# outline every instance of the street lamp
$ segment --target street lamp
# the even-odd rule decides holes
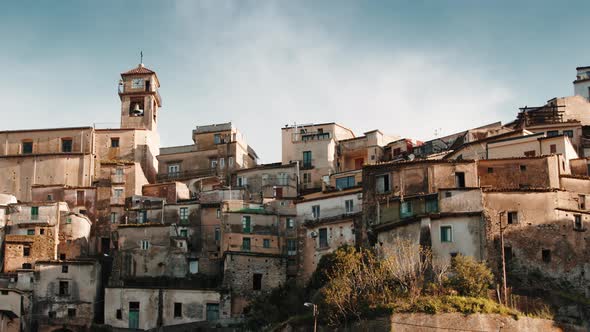
[[[304,306],[309,307],[311,307],[313,310],[314,323],[314,327],[313,331],[316,332],[317,330],[317,317],[319,312],[317,308],[317,305],[310,302],[306,302],[305,301]]]

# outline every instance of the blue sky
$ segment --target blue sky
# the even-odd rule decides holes
[[[115,126],[119,119],[119,102],[116,90],[119,73],[136,66],[139,61],[139,51],[143,49],[145,65],[158,72],[164,104],[159,123],[163,146],[191,144],[191,129],[197,125],[233,121],[266,163],[280,160],[280,128],[286,124],[336,121],[351,128],[358,134],[377,128],[386,133],[425,140],[433,137],[435,129],[446,134],[500,120],[504,122],[512,120],[519,106],[542,104],[551,97],[571,95],[576,66],[590,65],[590,46],[584,26],[590,7],[589,1],[264,1],[217,1],[18,1],[0,4],[0,94],[5,121],[0,122],[0,129],[37,128],[101,124]]]

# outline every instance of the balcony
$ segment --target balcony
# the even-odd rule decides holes
[[[11,217],[10,220],[13,225],[26,224],[30,223],[37,224],[41,223],[42,224],[50,224],[50,221],[54,218],[50,218],[50,216],[44,216],[34,215],[22,216],[18,215],[20,216]]]
[[[208,169],[192,170],[167,173],[157,174],[157,182],[163,182],[183,180],[213,176],[218,176],[217,169],[212,168]]]
[[[198,198],[201,203],[216,203],[228,200],[239,200],[243,199],[244,191],[241,189],[234,189],[228,190],[221,189],[219,190],[215,190],[203,192],[199,193],[199,197]]]
[[[312,169],[314,168],[315,160],[316,159],[312,159],[310,160],[294,160],[290,161],[291,163],[296,162],[299,164],[299,169],[302,170],[307,170]]]
[[[321,141],[330,140],[332,135],[328,132],[307,132],[305,133],[293,133],[292,136],[292,142],[306,142]]]

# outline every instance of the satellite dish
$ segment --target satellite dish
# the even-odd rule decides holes
[[[409,161],[413,161],[415,159],[415,155],[413,154],[409,154],[407,157],[407,158]]]

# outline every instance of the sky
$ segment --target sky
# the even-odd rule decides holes
[[[498,121],[508,122],[514,119],[519,107],[541,105],[551,98],[572,95],[575,67],[590,65],[590,46],[584,26],[590,7],[590,1],[422,1],[418,0],[398,1],[302,1],[229,0],[195,1],[25,1],[0,2],[0,83],[1,113],[0,130],[76,126],[117,127],[119,121],[120,103],[116,90],[119,74],[138,65],[143,50],[145,66],[156,71],[160,80],[163,103],[158,124],[163,146],[192,144],[191,133],[195,126],[232,121],[265,163],[281,160],[281,128],[288,124],[336,122],[352,129],[358,136],[377,128],[386,134],[425,140]]]

